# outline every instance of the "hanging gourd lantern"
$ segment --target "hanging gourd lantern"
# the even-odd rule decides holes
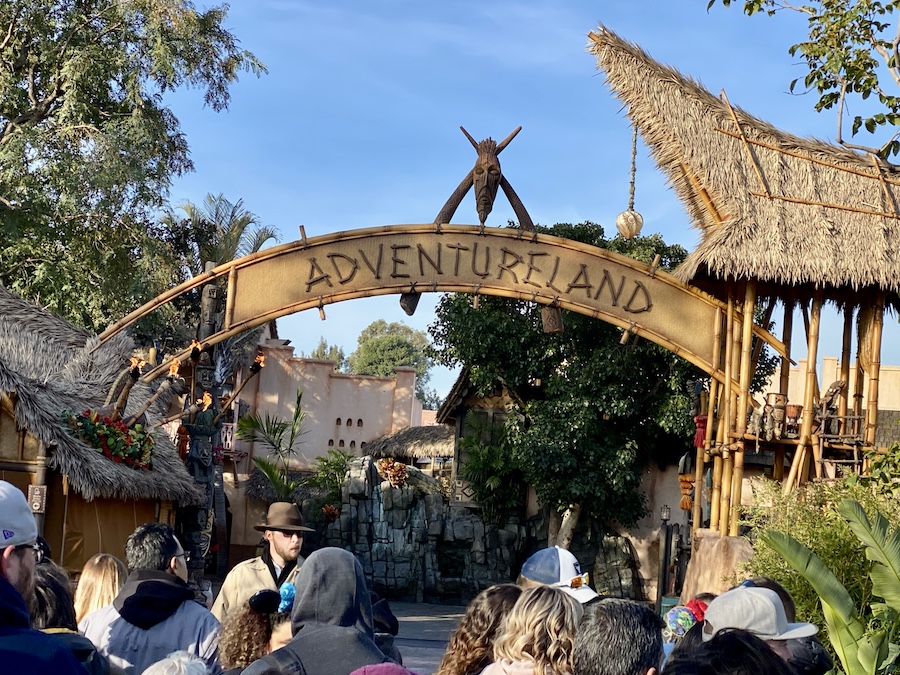
[[[636,173],[636,153],[637,129],[636,124],[633,127],[632,148],[628,210],[618,215],[616,219],[616,226],[621,235],[626,239],[632,239],[640,233],[643,223],[643,218],[639,213],[634,210],[635,177]]]

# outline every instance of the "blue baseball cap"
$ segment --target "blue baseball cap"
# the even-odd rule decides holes
[[[583,604],[599,596],[589,585],[589,575],[582,572],[580,564],[573,554],[567,550],[555,546],[539,550],[526,560],[521,571],[521,576],[530,581],[559,588],[578,601]]]

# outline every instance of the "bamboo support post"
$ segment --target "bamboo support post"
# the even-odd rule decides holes
[[[235,299],[237,279],[237,273],[235,268],[231,268],[228,273],[227,281],[226,300],[224,317],[223,330],[227,330],[231,328],[233,322],[235,309]]]
[[[869,332],[870,338],[870,368],[868,384],[868,397],[864,440],[866,445],[874,446],[877,425],[880,371],[880,359],[883,328],[883,317],[885,302],[885,294],[883,290],[878,290],[876,294],[872,316],[872,324]]]
[[[745,295],[743,309],[743,322],[741,334],[740,373],[740,394],[737,412],[736,432],[742,438],[737,442],[734,460],[732,494],[732,506],[730,514],[729,536],[737,536],[741,511],[744,457],[744,449],[745,443],[742,437],[746,431],[752,371],[752,354],[751,349],[753,320],[756,301],[756,284],[754,280],[747,280],[745,287]]]
[[[713,456],[713,464],[712,485],[710,501],[710,529],[717,530],[721,503],[722,476],[724,467],[724,462],[721,453]],[[719,412],[716,427],[716,440],[717,448],[722,449],[725,437],[724,400],[727,390],[727,386],[721,386],[717,408]]]
[[[722,536],[727,535],[730,517],[733,462],[729,440],[733,431],[733,423],[734,399],[731,384],[734,378],[734,371],[735,333],[734,326],[735,320],[734,287],[729,284],[726,327],[725,377],[726,381],[724,415],[724,433],[722,484],[720,502],[719,519],[716,528]]]
[[[839,433],[843,436],[850,433],[847,422],[849,391],[850,391],[849,382],[851,346],[852,336],[853,309],[849,304],[844,307],[844,318],[841,359],[840,362],[840,379],[844,381],[845,385],[839,394],[838,414],[840,418],[840,424]]]
[[[787,395],[789,389],[790,367],[790,349],[792,338],[794,301],[790,300],[785,302],[784,308],[782,341],[787,348],[788,356],[781,359],[780,380],[780,393]]]
[[[804,403],[798,447],[791,466],[788,478],[783,485],[783,493],[789,493],[795,482],[799,485],[805,480],[800,469],[808,465],[807,453],[811,438],[814,400],[818,394],[817,387],[816,369],[820,318],[823,299],[823,294],[821,290],[817,290],[814,297],[810,314],[807,338],[808,347],[806,379],[804,389]]]
[[[716,418],[715,414],[718,391],[718,382],[715,378],[711,378],[709,395],[707,403],[707,423],[703,447],[698,447],[695,466],[694,501],[693,507],[692,522],[694,530],[702,526],[702,502],[701,497],[702,491],[701,486],[705,471],[704,458],[711,449],[714,427]],[[712,362],[715,367],[719,369],[721,358],[722,314],[721,309],[716,309],[713,330],[714,334],[713,345],[713,355]]]

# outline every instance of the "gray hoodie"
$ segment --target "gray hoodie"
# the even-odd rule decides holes
[[[292,613],[292,628],[294,636],[288,645],[253,663],[243,671],[243,675],[258,675],[269,668],[277,668],[286,673],[299,673],[305,675],[346,675],[363,666],[385,662],[389,660],[378,648],[374,641],[372,609],[369,594],[361,565],[352,553],[338,548],[323,548],[309,555],[295,579],[296,593]]]

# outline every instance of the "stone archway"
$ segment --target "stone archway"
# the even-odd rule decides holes
[[[726,304],[649,265],[609,251],[578,242],[511,228],[429,224],[388,226],[340,232],[285,244],[225,263],[174,288],[128,315],[99,336],[103,342],[151,311],[190,290],[217,279],[228,278],[224,327],[203,341],[205,347],[279,317],[341,301],[379,295],[418,292],[461,292],[509,297],[557,306],[611,323],[654,342],[688,360],[719,381],[724,382],[719,345]],[[784,357],[784,345],[760,326],[753,325],[754,333]],[[149,371],[143,378],[149,382],[167,371],[168,362]],[[731,386],[737,390],[739,383],[732,378]],[[187,357],[188,349],[176,358]]]

